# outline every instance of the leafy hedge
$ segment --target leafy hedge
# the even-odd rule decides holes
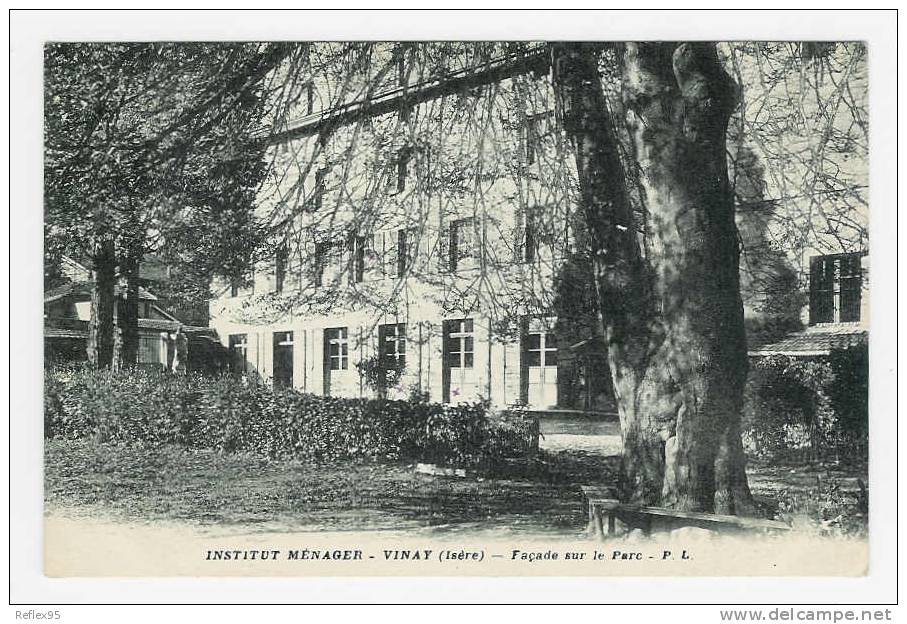
[[[178,444],[195,448],[212,448],[223,453],[250,452],[275,457],[293,457],[314,462],[341,459],[408,459],[460,465],[473,465],[498,459],[530,455],[538,448],[538,426],[536,420],[521,413],[492,415],[485,404],[443,405],[424,402],[324,397],[260,385],[242,383],[230,377],[174,376],[140,371],[121,374],[79,369],[45,371],[45,437],[74,438],[92,437],[101,442],[161,444]]]
[[[864,346],[834,352],[828,357],[809,360],[784,356],[774,356],[759,359],[751,366],[744,405],[744,440],[749,452],[757,456],[774,457],[785,455],[811,459],[827,458],[831,454],[849,459],[865,458],[868,435],[868,352]]]

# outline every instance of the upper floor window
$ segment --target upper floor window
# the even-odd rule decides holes
[[[536,219],[531,212],[527,212],[525,216],[525,224],[522,254],[522,260],[525,262],[532,262],[536,259],[538,243],[538,236]]]
[[[365,267],[365,258],[366,238],[353,234],[348,240],[349,262],[349,273],[351,282],[360,283],[364,281]]]
[[[319,168],[315,174],[315,187],[313,193],[313,201],[314,209],[317,213],[322,208],[324,195],[326,190],[326,180],[329,170],[328,168]]]
[[[861,254],[857,253],[813,256],[810,261],[810,324],[844,322],[859,322],[861,313],[862,279]]]
[[[237,297],[239,293],[240,287],[240,280],[237,278],[230,278],[230,297]]]
[[[309,115],[313,114],[314,108],[315,92],[313,82],[308,82],[305,86],[306,108],[306,114]]]
[[[282,293],[284,289],[289,255],[287,244],[284,242],[278,246],[275,257],[275,293]]]
[[[407,86],[408,78],[407,66],[405,56],[405,48],[399,48],[395,51],[396,61],[397,82],[398,86]]]
[[[331,251],[331,244],[328,240],[316,243],[313,261],[313,281],[315,285],[319,287],[323,285],[325,270],[327,267]]]
[[[523,137],[524,141],[524,154],[526,165],[532,165],[537,161],[543,138],[548,134],[550,128],[548,119],[553,115],[552,111],[546,111],[538,113],[532,114],[527,114],[524,120]]]
[[[452,272],[463,266],[464,261],[477,258],[475,223],[475,218],[466,218],[453,221],[450,226],[449,255],[449,267]]]
[[[412,264],[414,255],[413,251],[413,247],[415,240],[415,232],[410,229],[397,229],[396,252],[396,265],[395,269],[397,277],[404,277]]]
[[[408,173],[408,168],[411,157],[411,151],[409,148],[405,148],[398,151],[397,164],[397,175],[396,190],[399,194],[405,190]]]

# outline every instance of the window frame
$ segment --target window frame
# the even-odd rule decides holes
[[[460,319],[452,319],[444,321],[446,325],[445,338],[447,343],[446,354],[446,365],[449,370],[460,369],[473,369],[475,365],[475,326],[473,318],[464,318]],[[454,365],[452,356],[456,356],[456,365]]]
[[[402,364],[402,368],[406,366],[406,347],[407,343],[406,328],[406,323],[391,323],[379,325],[379,359],[386,365],[392,360],[398,364]],[[392,345],[392,349],[387,349],[388,345]]]
[[[325,342],[328,348],[327,359],[329,371],[345,371],[349,370],[349,336],[348,327],[344,327],[325,328],[326,339]],[[332,353],[332,346],[337,346],[337,354]],[[334,366],[336,360],[337,367]]]
[[[395,274],[397,278],[403,278],[411,268],[415,259],[415,255],[413,247],[415,229],[411,228],[400,228],[396,230],[396,261]]]
[[[287,243],[284,241],[278,245],[275,255],[275,276],[274,293],[283,293],[285,285],[287,271],[287,267],[289,259],[289,249]]]
[[[862,321],[862,293],[864,276],[862,266],[862,258],[866,252],[851,252],[834,254],[817,255],[810,257],[809,282],[809,325],[814,326],[841,323],[858,323]]]
[[[319,212],[322,208],[327,185],[326,181],[330,171],[330,167],[318,167],[315,172],[315,179],[313,193],[314,212]]]
[[[228,350],[231,354],[230,361],[230,368],[231,372],[245,374],[248,370],[248,351],[249,347],[248,338],[248,333],[228,334]],[[239,361],[241,364],[241,369],[237,370],[235,366],[237,355],[240,356]]]
[[[348,280],[351,283],[362,283],[365,278],[365,252],[368,244],[367,237],[352,232],[348,237],[347,242],[347,250],[349,254],[347,265],[349,275]]]
[[[478,247],[479,243],[476,229],[477,217],[471,216],[452,220],[449,227],[448,254],[448,266],[450,271],[456,271],[462,268],[461,263],[467,260],[478,260]],[[463,247],[462,242],[464,239],[460,232],[470,231],[469,248],[467,254],[461,253]]]

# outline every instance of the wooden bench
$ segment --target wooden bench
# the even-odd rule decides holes
[[[588,500],[591,532],[601,540],[607,535],[613,536],[616,532],[616,520],[620,520],[631,529],[638,528],[648,535],[655,529],[668,530],[684,527],[694,527],[727,532],[778,531],[787,531],[791,528],[783,522],[756,518],[684,511],[658,507],[652,507],[621,503],[614,498],[599,496],[603,493],[612,493],[608,490],[584,486],[582,489]]]

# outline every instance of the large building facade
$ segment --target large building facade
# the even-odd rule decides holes
[[[450,50],[443,45],[333,46],[313,46],[308,75],[292,69],[281,77],[294,105],[269,132],[271,176],[259,194],[258,210],[272,226],[271,248],[248,279],[216,284],[209,310],[211,323],[230,352],[234,371],[307,392],[345,397],[427,395],[431,401],[456,402],[486,400],[499,407],[522,403],[532,408],[606,412],[614,410],[602,341],[596,331],[593,286],[583,275],[583,227],[579,227],[574,158],[564,133],[556,130],[554,97],[545,48],[486,50],[478,60],[476,46]],[[832,292],[832,321],[865,315],[865,282],[860,279],[854,304],[851,268],[863,275],[866,262],[839,259],[800,268],[813,291]],[[814,293],[805,318],[812,325],[824,324],[828,296]],[[386,369],[387,387],[379,389],[366,369]]]
[[[364,360],[402,372],[385,391],[391,398],[426,393],[431,400],[450,402],[488,400],[499,407],[522,402],[533,407],[592,410],[608,408],[607,389],[586,385],[583,376],[590,349],[570,350],[571,345],[593,339],[592,327],[560,337],[555,311],[560,271],[575,250],[572,153],[554,129],[554,102],[543,56],[535,52],[506,55],[461,70],[446,65],[441,80],[428,74],[428,59],[417,59],[417,48],[388,50],[394,80],[374,92],[326,110],[317,110],[321,91],[330,91],[330,84],[306,79],[300,91],[301,118],[272,137],[275,176],[260,194],[260,210],[275,224],[272,255],[245,283],[221,284],[210,308],[212,323],[234,355],[234,369],[308,392],[345,396],[369,396],[377,391],[360,369]],[[357,115],[342,116],[359,106]]]

